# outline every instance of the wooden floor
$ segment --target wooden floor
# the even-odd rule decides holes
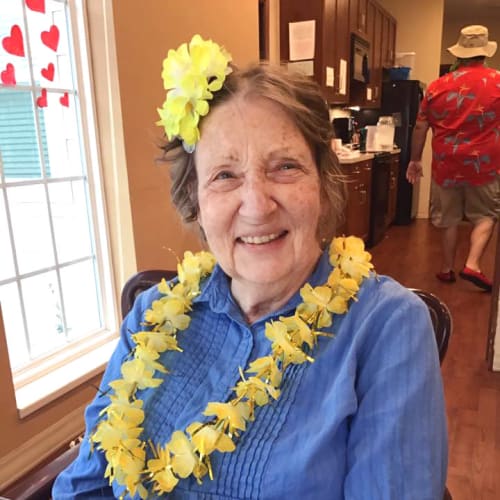
[[[410,226],[394,226],[390,228],[384,240],[370,250],[377,272],[392,276],[406,286],[428,290],[439,296],[448,306],[452,313],[454,327],[447,354],[442,367],[447,407],[449,439],[449,464],[447,485],[454,500],[500,500],[500,372],[495,373],[488,370],[485,358],[491,302],[491,295],[483,292],[458,277],[455,284],[442,284],[433,275],[439,270],[440,260],[439,233],[427,220],[418,220]],[[469,226],[460,226],[459,245],[456,266],[458,272],[463,265],[467,249]],[[482,269],[489,277],[493,276],[496,240],[490,242]]]

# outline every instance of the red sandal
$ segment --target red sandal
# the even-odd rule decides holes
[[[447,272],[442,272],[436,273],[436,278],[441,281],[445,283],[454,283],[456,280],[455,274],[453,270],[451,270]]]
[[[472,283],[483,290],[490,292],[492,291],[492,283],[483,273],[479,271],[475,271],[465,266],[462,271],[461,270],[459,274],[461,278],[468,281]]]

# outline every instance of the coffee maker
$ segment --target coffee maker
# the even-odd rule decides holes
[[[335,137],[342,140],[342,144],[347,144],[351,143],[354,129],[354,121],[353,117],[337,117],[332,120],[332,125],[334,129]]]

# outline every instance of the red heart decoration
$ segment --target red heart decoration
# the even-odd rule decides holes
[[[12,25],[10,35],[2,39],[2,44],[5,50],[10,54],[22,57],[25,55],[24,48],[23,40],[23,36],[20,27],[17,25]]]
[[[58,47],[59,39],[59,31],[56,25],[52,25],[48,31],[43,31],[41,34],[41,39],[44,44],[51,49],[56,52]]]
[[[8,63],[5,70],[0,73],[0,79],[3,84],[8,85],[16,85],[15,72],[14,66],[10,63]]]
[[[26,0],[26,3],[27,7],[33,11],[38,12],[45,13],[45,0]]]
[[[38,97],[36,101],[38,107],[42,108],[47,107],[47,91],[46,89],[42,89],[41,92],[41,96]]]
[[[66,107],[69,107],[69,97],[67,92],[65,92],[62,97],[61,96],[59,100],[61,104],[62,105]]]
[[[53,81],[54,75],[54,67],[53,63],[49,63],[47,68],[43,68],[41,71],[41,75],[45,78],[50,81]]]

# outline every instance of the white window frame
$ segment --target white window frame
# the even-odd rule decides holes
[[[56,353],[34,362],[13,374],[18,412],[21,418],[28,415],[102,371],[116,343],[118,327],[120,320],[115,282],[112,269],[110,236],[112,232],[108,227],[103,186],[104,182],[101,167],[101,158],[95,104],[94,81],[92,73],[91,54],[87,9],[91,8],[84,0],[68,1],[68,4],[80,103],[80,114],[82,122],[82,140],[90,190],[90,198],[93,209],[93,226],[95,230],[96,246],[96,260],[100,278],[104,329],[82,340],[73,342]],[[106,56],[106,60],[109,65],[104,84],[111,84],[112,73],[117,74],[114,56],[114,40],[112,22],[112,8],[105,1],[98,7],[105,16],[104,29],[108,43]],[[118,136],[112,144],[116,145],[115,157],[124,157],[123,138],[116,128],[113,132]],[[112,121],[117,114],[121,125],[121,112],[116,101],[118,93],[113,93],[108,89],[116,100],[109,105],[114,109]],[[117,222],[131,214],[126,212],[123,216],[116,213],[112,218]],[[127,243],[115,241],[115,253]],[[123,270],[125,265],[119,265],[120,278],[131,271]],[[114,201],[121,198],[121,193],[114,193],[111,197]],[[128,254],[133,256],[132,269],[135,265],[135,254],[130,250]],[[131,232],[130,219],[126,233],[130,236]],[[117,212],[121,207],[113,207],[112,212]],[[128,184],[123,187],[128,190]]]

